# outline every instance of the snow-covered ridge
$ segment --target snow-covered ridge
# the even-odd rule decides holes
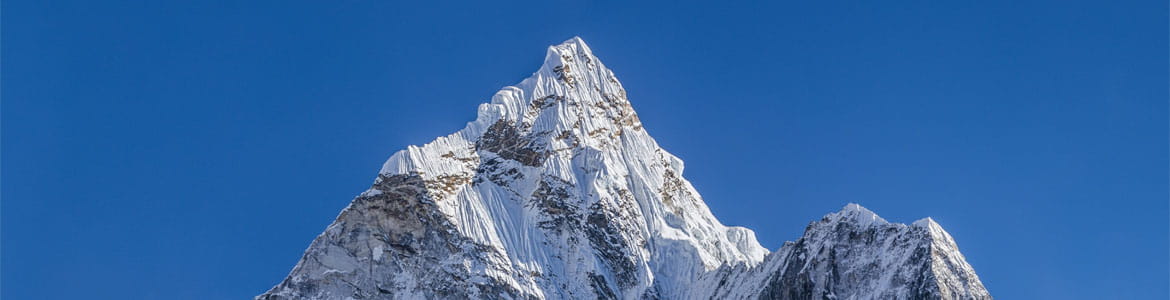
[[[913,233],[913,245],[932,245],[936,240],[948,242],[938,248],[950,252],[954,241],[932,221],[914,226],[891,224],[856,203],[813,224],[805,237],[772,254],[760,245],[749,228],[723,226],[712,214],[692,185],[683,177],[684,163],[661,147],[647,134],[616,77],[580,38],[549,47],[542,66],[533,75],[514,86],[505,87],[478,108],[478,116],[463,129],[421,146],[411,146],[392,155],[384,164],[373,186],[355,199],[313,243],[287,279],[257,299],[275,299],[560,298],[757,298],[785,291],[789,284],[780,280],[787,266],[841,244],[839,229],[886,234],[888,227]],[[878,253],[849,253],[850,260],[883,262],[875,273],[902,266],[907,261],[869,257]],[[961,255],[950,255],[949,265],[965,265]],[[860,288],[885,288],[880,285],[867,285]]]

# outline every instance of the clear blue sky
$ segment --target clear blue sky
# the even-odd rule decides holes
[[[806,1],[765,5],[559,1],[490,4],[456,3],[425,7],[391,1],[239,1],[8,1],[2,3],[2,295],[3,299],[243,299],[261,293],[284,277],[310,242],[352,198],[371,183],[382,162],[395,151],[455,131],[474,118],[477,104],[537,70],[547,46],[579,34],[623,82],[648,131],[666,148],[687,161],[687,175],[723,222],[755,229],[762,243],[771,250],[799,236],[807,223],[850,202],[860,203],[892,221],[907,222],[930,215],[950,231],[993,295],[1003,299],[1167,299],[1170,280],[1168,254],[1168,9],[1166,1],[867,1]]]

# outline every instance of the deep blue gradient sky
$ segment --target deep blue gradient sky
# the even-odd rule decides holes
[[[892,221],[908,222],[930,215],[948,229],[993,295],[1003,299],[1166,299],[1168,295],[1168,83],[1167,1],[934,1],[794,2],[769,5],[563,1],[488,4],[452,3],[428,6],[380,1],[243,1],[9,1],[2,3],[2,216],[2,299],[245,299],[264,291],[284,277],[308,244],[354,196],[368,187],[385,158],[397,150],[453,132],[475,117],[476,106],[502,87],[519,81],[538,68],[547,46],[580,34],[623,82],[647,129],[663,147],[687,161],[686,174],[722,222],[754,228],[763,244],[772,250],[800,235],[807,222],[857,201]]]

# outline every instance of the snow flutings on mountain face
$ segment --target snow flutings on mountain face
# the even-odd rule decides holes
[[[373,186],[356,198],[312,244],[286,279],[256,299],[543,299],[615,299],[754,298],[783,299],[944,298],[990,298],[945,231],[928,219],[911,226],[891,224],[856,204],[811,225],[805,236],[772,254],[759,245],[751,229],[724,226],[716,220],[691,184],[683,176],[683,162],[663,149],[646,133],[618,80],[578,37],[549,48],[543,66],[527,80],[498,91],[489,103],[480,105],[477,119],[459,131],[422,146],[411,146],[388,158]]]

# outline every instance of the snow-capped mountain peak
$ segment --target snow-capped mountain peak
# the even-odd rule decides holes
[[[411,146],[392,155],[384,164],[372,187],[358,196],[312,244],[287,278],[259,299],[297,299],[538,298],[675,299],[727,295],[727,289],[738,291],[733,298],[761,297],[780,267],[796,260],[788,255],[798,250],[789,244],[772,254],[760,245],[751,229],[725,226],[715,218],[693,186],[683,176],[683,161],[661,148],[643,127],[617,78],[580,38],[549,47],[543,65],[531,77],[497,92],[488,103],[479,105],[477,118],[459,131],[421,146]],[[865,208],[853,203],[824,219],[870,230],[893,226]],[[711,280],[730,277],[745,277],[740,285]],[[834,239],[818,240],[819,250],[831,246]],[[818,237],[833,237],[835,233],[817,231]],[[814,246],[811,237],[796,242]]]

